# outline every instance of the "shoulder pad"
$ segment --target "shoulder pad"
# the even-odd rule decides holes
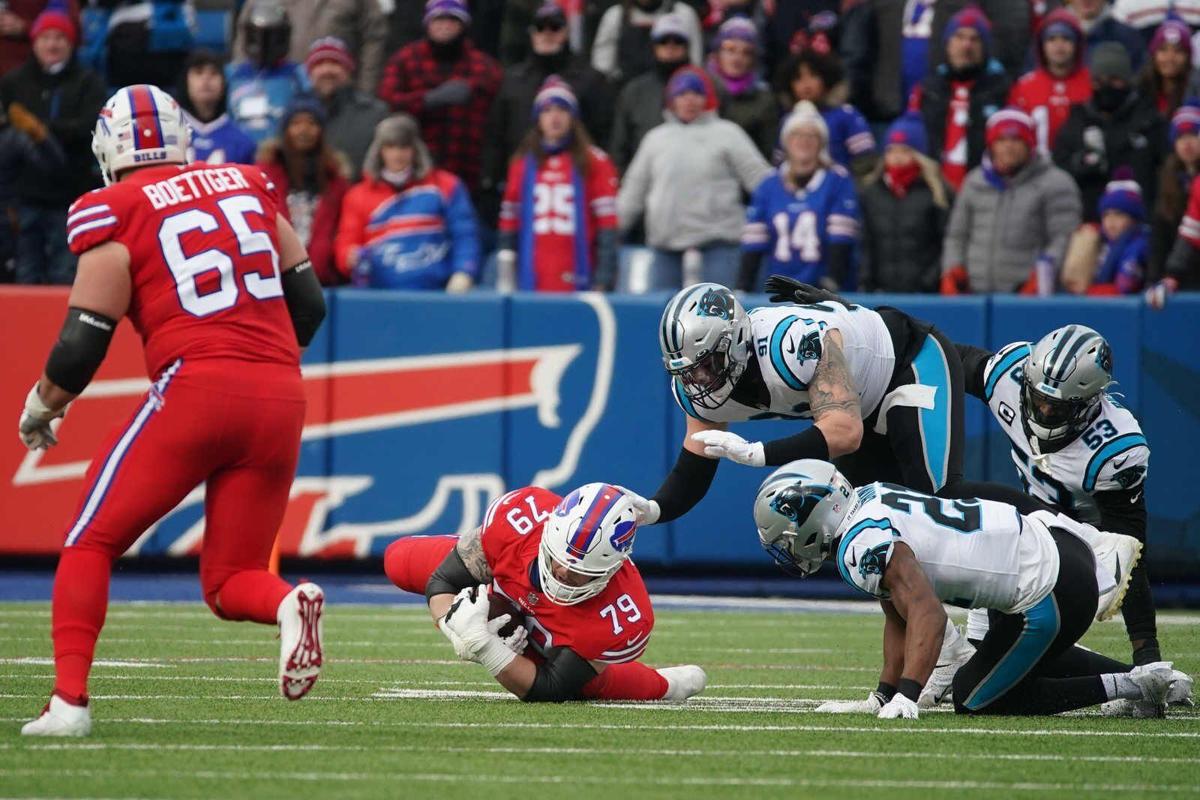
[[[1000,379],[1029,357],[1031,350],[1031,345],[1027,342],[1015,342],[1003,347],[990,358],[984,369],[984,390],[985,400],[990,401]]]
[[[1148,470],[1150,450],[1144,436],[1140,433],[1125,433],[1107,442],[1093,454],[1086,467],[1082,487],[1086,492],[1121,491],[1130,489],[1144,482]]]
[[[72,253],[79,255],[112,239],[119,228],[118,212],[121,198],[113,186],[88,192],[75,201],[69,208],[67,222],[67,243]]]
[[[845,582],[867,595],[875,597],[887,597],[887,592],[881,588],[882,577],[893,550],[893,538],[895,532],[888,517],[862,519],[851,527],[842,537],[837,550],[836,562],[840,575]]]

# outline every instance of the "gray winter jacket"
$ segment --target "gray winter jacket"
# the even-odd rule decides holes
[[[751,193],[772,170],[748,135],[736,124],[718,117],[712,112],[706,112],[691,124],[684,124],[668,112],[665,122],[647,133],[623,178],[618,197],[618,214],[622,230],[629,230],[645,212],[646,243],[654,248],[677,251],[716,242],[737,243],[740,238],[745,219],[742,192]]]
[[[363,161],[374,136],[376,125],[390,114],[387,105],[372,95],[365,94],[348,85],[334,93],[324,105],[327,117],[325,133],[331,145],[344,154],[349,162],[351,171],[348,177],[351,182],[357,182],[361,174]]]
[[[1007,187],[1002,192],[988,181],[983,166],[975,168],[967,175],[951,213],[942,256],[943,273],[960,264],[966,268],[972,292],[1015,292],[1028,278],[1042,254],[1052,259],[1056,269],[1061,265],[1070,235],[1081,222],[1082,210],[1079,190],[1069,175],[1038,154],[1033,160],[1008,181]]]

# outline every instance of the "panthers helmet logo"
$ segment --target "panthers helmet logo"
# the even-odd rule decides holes
[[[1110,347],[1105,341],[1098,350],[1096,357],[1096,364],[1106,373],[1111,374],[1112,370],[1112,352]]]
[[[700,316],[715,317],[727,320],[733,320],[735,304],[735,300],[731,292],[727,289],[722,288],[718,289],[714,288],[706,291],[699,301],[696,313]]]
[[[831,493],[830,487],[819,486],[805,487],[791,486],[779,492],[771,501],[771,509],[798,525],[806,521],[819,502]]]

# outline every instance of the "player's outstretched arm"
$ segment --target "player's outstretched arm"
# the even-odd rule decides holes
[[[68,311],[58,338],[51,351],[43,374],[29,392],[19,424],[19,436],[29,449],[43,449],[58,443],[50,423],[65,414],[66,406],[84,390],[103,361],[117,325],[128,309],[131,292],[128,251],[123,245],[110,241],[84,252],[79,259],[74,283],[68,301]]]
[[[277,214],[277,231],[280,248],[281,280],[284,296],[300,348],[308,346],[327,313],[320,284],[312,268],[306,249],[290,224],[281,214]]]
[[[945,631],[946,615],[943,607],[911,549],[901,541],[895,541],[892,555],[884,569],[880,586],[889,593],[891,603],[905,623],[903,665],[896,689],[915,703],[923,687],[936,665]]]
[[[834,458],[855,452],[861,444],[863,429],[860,402],[843,349],[844,344],[840,331],[833,329],[828,332],[824,339],[821,355],[809,390],[811,411],[815,426],[823,433],[829,450],[829,457]]]
[[[886,686],[890,691],[883,692],[890,698],[903,675],[905,663],[906,625],[905,621],[891,601],[881,599],[880,603],[885,615],[885,625],[883,635],[883,665],[880,678],[880,691]]]
[[[965,392],[986,402],[984,376],[987,364],[994,354],[990,351],[966,344],[956,342],[955,346],[960,356],[963,366]]]
[[[647,500],[631,493],[631,498],[638,512],[639,524],[646,525],[671,521],[688,512],[705,496],[712,483],[721,454],[711,453],[703,442],[693,437],[706,431],[725,432],[725,423],[714,423],[687,416],[683,445],[675,465],[652,498]]]

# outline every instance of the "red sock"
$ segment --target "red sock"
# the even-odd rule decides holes
[[[582,694],[589,699],[624,700],[645,701],[662,699],[668,688],[667,680],[655,670],[639,662],[635,661],[621,664],[610,665],[583,687]]]
[[[54,647],[56,676],[55,693],[76,704],[86,703],[88,677],[98,636],[105,620],[108,599],[112,557],[101,551],[69,546],[62,551],[55,578],[52,597],[52,635]]]
[[[389,545],[385,552],[384,565],[386,575],[396,586],[405,591],[423,595],[429,578],[455,545],[457,541],[457,536],[424,536],[401,538]]]
[[[245,570],[232,575],[221,584],[219,589],[211,593],[206,589],[206,601],[221,618],[234,621],[248,620],[266,624],[275,624],[277,620],[277,610],[280,603],[293,587],[278,576],[266,570]]]

